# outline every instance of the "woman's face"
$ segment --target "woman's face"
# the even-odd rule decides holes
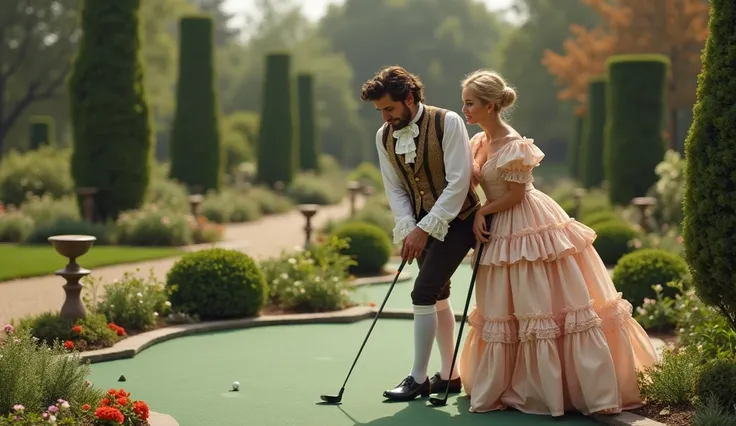
[[[463,104],[462,111],[466,118],[467,124],[477,124],[486,120],[489,115],[489,107],[472,94],[471,90],[467,88],[463,88],[462,95],[462,100]]]

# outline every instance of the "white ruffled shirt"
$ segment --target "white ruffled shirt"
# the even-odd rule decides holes
[[[426,216],[417,225],[414,215],[414,209],[408,193],[404,188],[401,179],[391,164],[389,155],[382,142],[383,126],[377,131],[376,140],[380,167],[385,189],[395,222],[393,238],[395,244],[400,244],[417,226],[438,240],[443,241],[449,229],[449,224],[460,212],[470,187],[472,168],[472,156],[467,129],[461,117],[453,111],[447,111],[444,120],[444,135],[441,141],[444,153],[445,176],[447,184],[442,193]],[[424,105],[420,102],[417,114],[408,126],[393,134],[397,138],[396,153],[404,155],[406,163],[413,163],[416,155],[416,145],[413,138],[420,133],[416,123],[424,110]]]

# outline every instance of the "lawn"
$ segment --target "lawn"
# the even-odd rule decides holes
[[[57,253],[51,245],[45,246],[31,246],[11,244],[0,244],[0,281],[21,278],[53,274],[56,270],[64,267],[68,260]],[[88,253],[76,260],[82,267],[90,269],[103,266],[125,263],[143,261],[178,256],[184,253],[180,248],[158,247],[93,246]]]

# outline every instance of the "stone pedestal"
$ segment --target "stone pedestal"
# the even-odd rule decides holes
[[[313,204],[305,204],[303,205],[299,205],[299,209],[301,213],[302,213],[306,220],[305,231],[305,249],[309,249],[311,240],[311,234],[313,229],[311,223],[313,217],[317,212],[320,206]]]
[[[81,299],[81,291],[83,286],[78,282],[84,277],[90,274],[90,270],[82,268],[76,261],[78,258],[87,253],[96,240],[96,237],[87,235],[60,235],[47,238],[59,254],[70,259],[65,268],[55,271],[55,274],[64,278],[67,283],[63,286],[66,296],[59,315],[63,318],[73,320],[86,317],[86,310]]]

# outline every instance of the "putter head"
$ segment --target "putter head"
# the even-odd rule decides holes
[[[338,404],[341,402],[344,391],[344,388],[341,388],[338,394],[339,395],[321,395],[321,400],[329,404]]]
[[[447,396],[446,394],[444,398],[440,398],[430,397],[429,399],[430,403],[434,406],[446,406],[447,402]]]

